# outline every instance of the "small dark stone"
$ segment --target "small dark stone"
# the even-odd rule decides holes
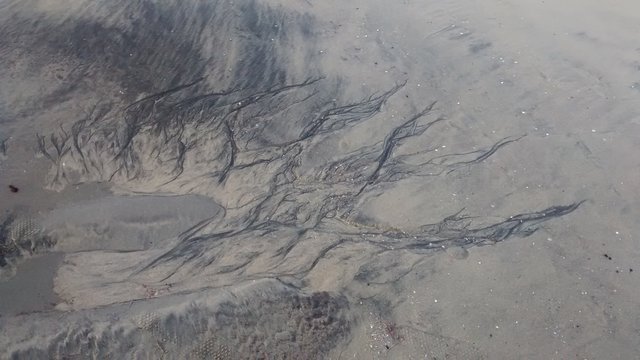
[[[633,269],[631,268],[630,267],[629,272],[633,272]]]

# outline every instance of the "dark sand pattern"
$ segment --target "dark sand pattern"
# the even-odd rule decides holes
[[[615,159],[637,148],[638,140],[617,135],[618,126],[630,134],[637,130],[639,97],[629,81],[637,71],[638,53],[625,52],[633,40],[620,35],[604,42],[605,32],[560,27],[547,35],[546,18],[573,8],[493,2],[484,11],[463,0],[386,3],[382,1],[328,2],[276,0],[100,1],[8,0],[0,3],[0,165],[1,183],[0,264],[3,286],[0,326],[12,332],[0,339],[0,357],[21,358],[407,359],[562,358],[604,356],[593,348],[631,348],[634,323],[619,315],[636,303],[607,298],[610,293],[633,288],[631,278],[608,284],[594,273],[620,257],[615,274],[634,275],[635,202],[629,199],[637,182],[627,171],[640,164],[630,160],[619,166]],[[604,69],[596,62],[599,46],[620,55],[620,66]],[[21,273],[21,260],[46,253],[57,261],[37,261],[35,271]],[[614,23],[635,28],[634,22],[590,17],[596,4],[579,8],[595,24]],[[33,276],[39,291],[12,291]],[[537,40],[565,33],[558,44]],[[532,356],[544,342],[552,345]],[[536,334],[525,341],[520,331]],[[615,235],[616,246],[603,239]],[[564,304],[576,304],[577,315]]]
[[[82,358],[113,359],[121,358],[240,359],[264,359],[268,358],[287,359],[319,359],[327,357],[332,349],[349,338],[351,323],[348,313],[349,307],[345,297],[321,292],[306,295],[293,288],[271,281],[257,284],[234,293],[206,292],[208,298],[185,305],[183,309],[161,307],[152,313],[137,314],[129,309],[110,308],[128,319],[105,321],[88,313],[86,319],[70,323],[68,329],[60,328],[58,334],[27,350],[20,350],[12,345],[11,359],[59,359]],[[237,301],[239,295],[243,300]]]
[[[55,240],[44,234],[41,226],[36,219],[26,214],[16,213],[11,213],[3,216],[0,220],[0,278],[9,276],[14,268],[15,260],[25,256],[30,256],[45,251],[50,248],[55,244]]]

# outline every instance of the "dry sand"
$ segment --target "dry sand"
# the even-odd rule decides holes
[[[383,1],[243,0],[237,1],[7,0],[0,2],[0,310],[0,358],[23,359],[82,358],[335,359],[640,359],[640,246],[640,192],[640,44],[640,4],[630,0],[610,4],[596,0]]]

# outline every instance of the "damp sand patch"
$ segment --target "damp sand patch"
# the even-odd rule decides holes
[[[3,316],[51,310],[57,305],[58,298],[53,290],[55,273],[63,258],[63,254],[59,253],[47,253],[39,256],[26,259],[18,265],[15,275],[9,279],[0,282],[0,315]]]
[[[183,196],[109,196],[94,200],[69,204],[55,209],[46,216],[42,223],[45,230],[56,241],[59,250],[73,252],[99,250],[134,251],[147,249],[161,241],[174,238],[193,225],[214,217],[220,213],[221,207],[209,199],[194,195]]]

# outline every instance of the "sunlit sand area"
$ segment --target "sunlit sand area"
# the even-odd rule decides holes
[[[637,359],[640,340],[640,119],[640,3],[634,1],[446,0],[442,1],[190,0],[0,0],[0,359]]]

